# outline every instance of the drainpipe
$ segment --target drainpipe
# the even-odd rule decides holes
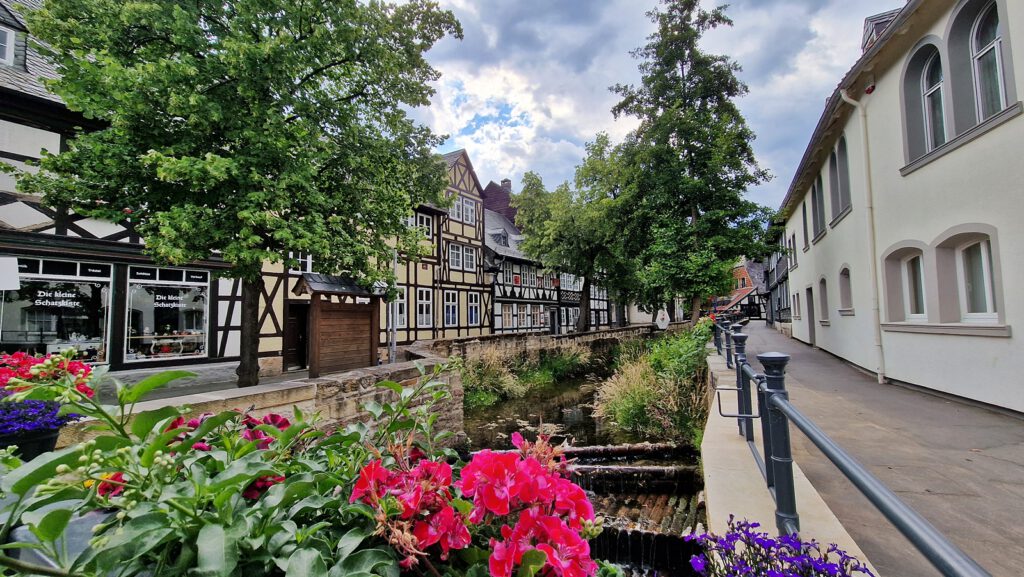
[[[870,148],[866,110],[862,103],[850,97],[846,89],[840,89],[840,97],[847,103],[859,111],[860,124],[862,136],[862,152],[864,160],[864,177],[866,189],[866,206],[868,226],[869,256],[869,279],[872,289],[872,306],[874,337],[874,344],[878,360],[877,375],[878,383],[883,385],[886,381],[884,349],[882,339],[878,274],[878,266],[876,240],[876,231],[874,211]]]

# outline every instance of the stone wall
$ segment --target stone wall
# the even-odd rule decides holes
[[[429,374],[445,360],[437,357],[428,357],[420,360],[366,368],[309,379],[302,379],[241,389],[234,388],[143,402],[137,405],[136,412],[156,409],[165,406],[188,406],[193,414],[208,412],[216,413],[235,409],[250,410],[257,416],[272,412],[291,414],[294,405],[307,414],[319,413],[318,428],[329,429],[359,421],[372,422],[371,417],[360,408],[367,401],[392,402],[398,400],[394,391],[376,386],[381,381],[396,381],[407,387],[416,385],[420,377],[419,365]],[[435,406],[435,411],[439,416],[436,429],[458,432],[463,431],[463,393],[460,375],[456,372],[444,372],[438,377],[447,384],[452,397]],[[96,434],[86,430],[90,423],[86,421],[67,426],[61,432],[57,447],[62,447],[85,440]]]
[[[660,332],[656,325],[650,324],[559,335],[552,335],[544,331],[513,333],[439,340],[421,343],[407,348],[408,353],[445,357],[457,356],[466,359],[476,358],[485,350],[497,350],[504,356],[535,357],[543,351],[557,348],[562,345],[570,343],[586,345],[596,351],[622,341],[651,337]],[[689,328],[689,322],[671,323],[666,332],[676,332]]]

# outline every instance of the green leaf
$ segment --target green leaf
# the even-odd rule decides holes
[[[337,546],[337,559],[343,560],[353,553],[359,546],[371,533],[362,527],[354,527],[341,537]]]
[[[169,446],[172,441],[178,437],[178,435],[188,430],[186,427],[179,427],[161,433],[149,442],[139,459],[141,464],[145,467],[150,467],[154,460],[157,452],[168,452],[172,449]]]
[[[304,548],[300,548],[293,552],[289,558],[285,577],[326,577],[328,572],[320,552],[314,549]]]
[[[29,525],[29,530],[42,542],[50,542],[55,540],[62,535],[72,516],[72,511],[67,508],[57,508],[47,512],[40,510],[27,512],[22,515],[22,521]]]
[[[541,550],[533,549],[523,554],[521,565],[517,573],[517,577],[534,577],[540,569],[544,566],[547,561],[547,555]]]
[[[190,447],[195,443],[201,441],[214,430],[233,420],[242,418],[242,414],[236,411],[225,411],[206,419],[183,441],[182,445],[186,447]]]
[[[377,383],[377,386],[388,389],[396,393],[396,395],[401,396],[404,388],[400,383],[393,381],[384,381]]]
[[[163,372],[149,376],[135,384],[125,388],[120,391],[120,398],[126,404],[130,404],[138,402],[145,395],[155,389],[165,386],[170,382],[177,379],[196,376],[195,373],[182,370],[172,370]]]
[[[263,461],[261,454],[251,454],[242,459],[234,461],[223,471],[211,479],[208,489],[213,492],[218,492],[230,486],[243,484],[248,485],[248,483],[260,476],[275,474],[276,472],[270,463]]]
[[[56,476],[56,468],[60,465],[74,465],[82,452],[82,445],[76,445],[71,447],[41,455],[6,474],[0,482],[0,486],[5,492],[23,495],[35,487]],[[95,448],[104,451],[113,450],[131,443],[128,439],[110,436],[96,437]]]
[[[384,566],[397,563],[392,554],[381,549],[365,549],[350,555],[342,561],[341,565],[346,574],[357,573],[373,573],[375,569]]]
[[[376,419],[380,418],[384,411],[383,406],[375,401],[369,401],[363,404],[363,408],[368,412]]]
[[[103,535],[109,535],[109,540],[99,549],[87,548],[76,561],[75,566],[94,566],[104,573],[125,562],[139,557],[154,549],[166,539],[174,534],[174,530],[168,526],[169,522],[168,516],[162,513],[152,513],[131,519],[121,528]]]
[[[237,538],[222,526],[215,524],[209,524],[200,529],[196,542],[198,555],[196,568],[189,573],[198,577],[229,577],[237,566],[239,556]]]
[[[466,577],[490,577],[489,568],[485,562],[481,564],[476,564],[470,567],[466,573]]]
[[[131,425],[131,433],[139,439],[145,439],[157,424],[167,419],[178,416],[179,412],[177,408],[172,406],[168,406],[157,409],[143,412],[134,415]]]

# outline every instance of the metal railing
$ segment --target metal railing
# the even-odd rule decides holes
[[[791,357],[783,353],[771,352],[756,355],[765,372],[757,373],[746,359],[747,335],[739,332],[742,327],[733,316],[724,315],[717,317],[714,327],[714,343],[719,355],[724,355],[727,367],[736,371],[736,387],[715,387],[719,414],[724,417],[737,419],[740,436],[745,438],[764,477],[768,488],[776,502],[776,525],[780,534],[797,534],[800,528],[793,478],[793,463],[790,440],[790,423],[800,430],[924,556],[943,575],[949,577],[992,577],[987,571],[943,535],[928,521],[906,504],[790,402],[785,383],[785,368]],[[723,413],[721,401],[721,391],[735,391],[738,395],[736,414]],[[762,458],[755,441],[753,422],[756,418],[761,421]],[[757,396],[757,412],[753,413],[752,392]]]

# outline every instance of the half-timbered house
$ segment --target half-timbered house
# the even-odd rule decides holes
[[[540,265],[527,257],[518,247],[522,237],[517,227],[503,214],[485,208],[486,246],[485,260],[494,272],[493,283],[494,307],[490,320],[491,330],[495,333],[503,333],[547,330],[552,326],[559,326],[554,315],[557,311],[557,275],[544,271]]]
[[[240,282],[226,276],[230,267],[216,256],[182,267],[159,267],[143,253],[143,244],[129,222],[113,223],[46,206],[39,197],[17,192],[14,177],[0,172],[0,261],[17,266],[17,271],[5,272],[0,309],[0,352],[51,353],[74,347],[84,359],[118,370],[137,369],[234,361],[239,358],[241,298]],[[0,0],[0,161],[25,171],[41,156],[41,150],[60,151],[78,129],[97,129],[103,126],[67,109],[61,99],[44,88],[43,79],[58,77],[55,69],[32,47],[27,26],[14,4],[38,8],[39,0]],[[276,372],[280,366],[281,311],[268,306],[280,289],[275,273],[268,271],[268,283],[263,293],[261,363],[266,372]]]

